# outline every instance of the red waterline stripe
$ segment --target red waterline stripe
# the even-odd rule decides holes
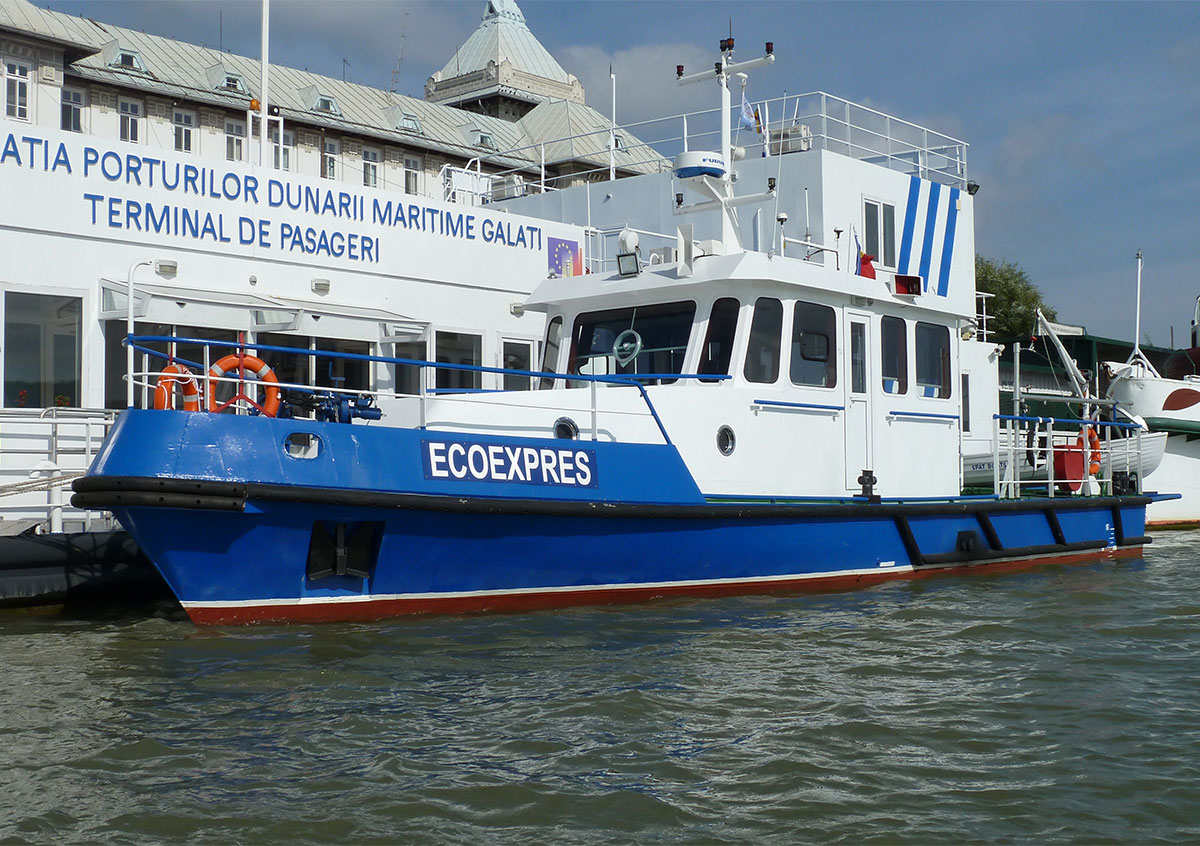
[[[629,604],[673,597],[710,598],[754,594],[834,592],[903,579],[913,580],[953,574],[1012,572],[1048,564],[1067,564],[1100,559],[1140,555],[1144,548],[1136,546],[1006,560],[918,570],[806,578],[765,582],[756,581],[635,588],[608,588],[466,596],[383,599],[354,602],[311,602],[288,604],[186,607],[192,622],[201,625],[264,623],[303,623],[376,620],[396,616],[419,614],[463,614],[489,612],[521,612],[589,605]]]

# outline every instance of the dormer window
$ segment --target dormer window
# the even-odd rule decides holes
[[[488,132],[480,131],[477,136],[476,145],[480,147],[493,150],[497,148],[494,136]]]
[[[408,113],[403,113],[396,126],[396,129],[421,133],[422,129],[419,119],[416,115]]]
[[[118,51],[114,57],[110,62],[110,66],[128,70],[145,71],[144,65],[140,57],[135,51],[122,49]]]
[[[221,84],[217,87],[223,90],[243,94],[248,93],[243,80],[238,74],[225,74],[222,79]]]
[[[318,95],[312,108],[313,111],[340,116],[341,112],[336,102],[335,98],[325,95]]]

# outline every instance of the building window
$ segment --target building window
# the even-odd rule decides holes
[[[865,200],[864,205],[864,234],[865,238],[864,251],[876,259],[878,266],[895,269],[896,263],[895,234],[895,206],[870,200]]]
[[[174,139],[174,147],[177,152],[193,153],[193,133],[196,121],[196,116],[194,112],[175,109],[173,113]]]
[[[881,375],[883,392],[893,394],[903,394],[907,392],[907,324],[902,318],[887,316],[881,318]]]
[[[144,71],[145,67],[139,55],[135,52],[128,50],[121,50],[110,63],[110,66],[122,69]]]
[[[340,141],[333,139],[325,139],[323,143],[322,168],[321,172],[323,177],[329,179],[338,179],[340,148]]]
[[[80,388],[80,351],[82,298],[6,292],[4,296],[4,405],[9,408],[79,407],[81,403]]]
[[[777,381],[779,372],[783,309],[780,300],[772,298],[758,298],[755,304],[744,368],[744,377],[751,382],[771,384]]]
[[[477,142],[477,146],[488,149],[496,149],[496,143],[494,137],[491,133],[481,131],[478,133]]]
[[[837,385],[836,348],[836,316],[834,310],[827,306],[796,301],[794,310],[790,370],[792,384],[832,388]]]
[[[139,143],[139,128],[142,112],[142,106],[140,102],[121,98],[119,102],[120,124],[120,140],[132,143]]]
[[[916,326],[916,380],[919,393],[926,397],[947,398],[951,397],[950,338],[948,326],[919,322]]]
[[[226,157],[228,161],[243,161],[244,140],[246,135],[246,126],[244,121],[226,120],[225,125],[226,147]]]
[[[377,187],[379,179],[379,170],[380,154],[379,150],[366,147],[362,149],[363,169],[363,185],[366,187]]]
[[[437,331],[436,335],[435,348],[435,358],[438,363],[479,366],[482,362],[482,340],[480,336],[471,334]],[[460,390],[478,390],[481,386],[481,373],[476,371],[436,368],[436,389],[447,391]]]
[[[7,61],[5,65],[6,87],[6,116],[25,121],[29,120],[29,102],[30,66],[24,63],[12,61]]]
[[[313,111],[322,112],[334,115],[340,115],[340,111],[334,98],[326,95],[319,95],[316,100],[312,108]]]
[[[281,146],[280,141],[280,133],[278,128],[272,128],[270,132],[270,138],[273,150],[274,169],[286,171],[290,170],[290,158],[294,143],[294,133],[286,131],[282,134],[283,142]]]
[[[740,304],[736,298],[721,298],[714,303],[708,321],[697,372],[701,374],[728,375],[731,360]]]
[[[241,77],[235,74],[225,74],[219,87],[220,89],[240,93],[246,93],[246,89],[243,81]]]
[[[423,163],[421,158],[412,156],[404,155],[404,190],[406,194],[417,195],[421,194],[421,179],[423,172]]]
[[[420,133],[422,129],[419,119],[416,115],[408,113],[404,113],[397,125],[397,129]]]
[[[84,94],[82,90],[63,87],[61,95],[61,129],[73,132],[83,132],[83,119]]]

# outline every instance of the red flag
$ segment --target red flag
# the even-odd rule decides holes
[[[876,259],[872,255],[864,253],[860,253],[858,275],[872,279],[876,279],[876,273],[872,263]]]

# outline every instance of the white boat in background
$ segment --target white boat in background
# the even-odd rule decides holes
[[[1160,373],[1137,346],[1138,330],[1135,330],[1135,348],[1126,363],[1104,362],[1103,366],[1112,378],[1107,396],[1122,407],[1144,419],[1150,430],[1167,438],[1162,461],[1153,479],[1151,487],[1181,493],[1180,499],[1156,502],[1148,508],[1147,519],[1150,525],[1186,527],[1200,525],[1200,372],[1200,298],[1198,296],[1191,325],[1191,348],[1175,352]],[[1137,255],[1138,269],[1138,321],[1140,325],[1140,300],[1142,257],[1140,251]]]

